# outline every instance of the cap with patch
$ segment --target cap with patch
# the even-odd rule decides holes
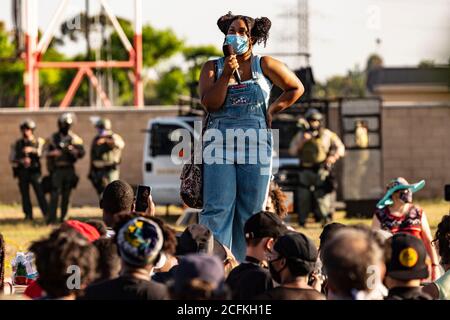
[[[212,232],[209,228],[204,225],[198,224],[192,224],[187,227],[182,234],[177,235],[177,240],[176,255],[180,256],[185,255],[192,253],[203,253],[212,255],[213,254],[219,257],[223,261],[225,261],[227,257],[226,251],[221,243],[215,239]]]
[[[388,240],[388,244],[390,244],[391,250],[391,259],[386,263],[387,271],[387,275],[395,279],[402,280],[423,279],[428,277],[429,273],[427,263],[427,256],[426,249],[421,239],[405,233],[398,233]]]
[[[251,239],[269,237],[277,238],[284,234],[287,230],[286,226],[280,218],[273,213],[265,211],[262,211],[251,216],[246,222],[244,226],[244,234],[246,239]]]

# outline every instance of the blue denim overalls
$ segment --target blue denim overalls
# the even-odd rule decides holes
[[[252,56],[252,79],[243,82],[239,85],[229,85],[225,102],[220,110],[209,114],[207,128],[203,140],[203,209],[198,221],[211,229],[216,239],[231,249],[236,258],[240,261],[245,259],[246,246],[244,234],[244,224],[249,217],[265,208],[271,176],[272,156],[272,135],[266,124],[266,115],[272,83],[264,75],[261,68],[259,56]],[[217,79],[222,74],[224,59],[217,59]]]

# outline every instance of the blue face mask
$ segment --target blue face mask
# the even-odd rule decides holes
[[[249,48],[247,36],[231,35],[226,35],[225,40],[225,44],[233,45],[232,46],[236,55],[241,55],[248,51]]]

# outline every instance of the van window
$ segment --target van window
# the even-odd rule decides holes
[[[173,141],[170,139],[172,132],[178,129],[185,129],[185,128],[175,124],[153,124],[151,130],[151,139],[149,147],[149,155],[153,157],[158,156],[167,155],[171,155],[173,147],[178,144],[181,139],[181,137],[179,141]]]

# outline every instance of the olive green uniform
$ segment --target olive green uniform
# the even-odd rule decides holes
[[[22,208],[26,219],[33,219],[32,206],[30,196],[30,185],[33,187],[39,206],[44,217],[47,215],[47,203],[41,185],[41,169],[40,158],[42,154],[42,150],[45,142],[44,139],[33,136],[31,139],[20,138],[11,147],[10,159],[13,169],[14,177],[18,178],[18,182],[22,200]],[[32,152],[25,152],[25,147],[32,147]],[[29,158],[30,162],[29,164],[25,163],[25,158]]]
[[[61,221],[64,221],[68,210],[71,192],[77,185],[79,179],[75,171],[74,165],[77,160],[82,158],[85,154],[85,152],[82,139],[71,131],[69,131],[67,135],[63,135],[57,132],[52,135],[45,146],[45,151],[47,155],[47,163],[49,172],[51,179],[51,190],[50,207],[48,221],[50,223],[56,223],[58,203],[61,195]],[[48,152],[53,151],[54,150],[61,150],[61,155],[57,157],[48,156]]]
[[[108,184],[115,180],[118,180],[120,175],[119,166],[121,159],[121,155],[125,144],[121,136],[108,130],[105,135],[97,135],[92,142],[91,151],[91,161],[89,177],[98,194],[100,196]],[[106,141],[100,144],[98,143],[101,138],[106,139]]]
[[[291,143],[289,151],[290,155],[299,156],[301,169],[299,175],[300,184],[298,194],[300,204],[299,207],[299,224],[304,225],[310,212],[314,213],[316,221],[328,221],[332,207],[332,191],[333,191],[331,171],[325,164],[327,157],[331,155],[337,155],[342,158],[345,152],[345,148],[339,137],[333,132],[325,128],[321,128],[317,137],[313,137],[307,141],[303,142],[303,131],[300,131],[294,138]]]

